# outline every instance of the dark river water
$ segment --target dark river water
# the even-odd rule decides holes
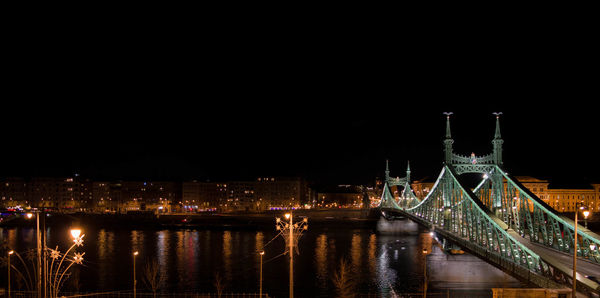
[[[260,257],[257,252],[264,247],[263,268],[263,291],[273,297],[288,297],[289,282],[289,257],[283,254],[286,245],[281,237],[273,238],[279,233],[274,229],[257,230],[135,229],[106,229],[83,226],[84,244],[76,250],[85,253],[83,265],[73,266],[74,272],[62,289],[69,292],[123,291],[132,290],[133,261],[132,251],[139,251],[136,261],[136,273],[138,277],[138,291],[149,292],[143,281],[144,269],[148,263],[157,262],[162,278],[158,292],[193,292],[200,293],[215,292],[216,275],[221,276],[224,292],[259,293],[259,279]],[[492,296],[491,288],[503,286],[522,287],[521,283],[472,256],[464,255],[455,260],[443,251],[427,230],[408,220],[402,220],[391,224],[382,221],[379,230],[367,229],[309,229],[299,241],[300,254],[294,256],[294,285],[296,297],[336,297],[336,292],[332,277],[339,268],[341,259],[347,260],[350,282],[356,293],[371,294],[382,297],[390,297],[396,294],[423,292],[424,276],[424,262],[423,249],[428,248],[428,292],[450,293],[454,296],[471,293],[465,296]],[[35,246],[35,230],[30,228],[0,228],[0,242],[23,254],[26,250]],[[47,242],[49,247],[54,248],[58,245],[63,252],[71,245],[68,228],[48,228]],[[2,273],[2,288],[6,283],[6,266]]]

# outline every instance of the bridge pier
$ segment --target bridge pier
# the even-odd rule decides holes
[[[435,247],[427,258],[428,274],[428,279],[432,286],[439,289],[448,288],[465,289],[465,287],[487,288],[500,287],[506,287],[515,288],[524,286],[522,282],[499,269],[494,267],[474,256],[469,254],[454,255],[444,251],[437,247]],[[453,245],[449,241],[445,241],[449,245]]]

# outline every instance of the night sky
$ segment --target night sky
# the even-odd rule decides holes
[[[505,167],[511,174],[546,178],[558,184],[600,182],[600,157],[597,143],[600,127],[598,120],[598,79],[590,74],[597,62],[585,41],[570,40],[569,46],[557,46],[556,35],[453,36],[437,31],[435,37],[414,34],[392,39],[359,32],[328,31],[312,35],[297,35],[298,29],[283,36],[238,29],[225,34],[201,34],[194,36],[161,32],[131,31],[110,35],[97,28],[74,41],[67,36],[49,38],[45,32],[36,32],[44,40],[37,47],[15,46],[7,67],[6,90],[1,111],[0,176],[61,176],[77,174],[97,179],[212,180],[254,179],[259,176],[303,176],[317,184],[370,183],[383,172],[386,158],[390,160],[393,175],[402,175],[409,159],[414,178],[437,177],[442,165],[445,111],[452,111],[452,129],[456,153],[485,155],[491,152],[495,121],[492,112],[504,112],[501,118]],[[552,32],[567,40],[571,35]]]

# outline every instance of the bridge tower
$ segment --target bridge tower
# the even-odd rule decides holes
[[[496,112],[492,113],[496,116],[496,126],[494,138],[492,141],[493,147],[493,151],[494,161],[496,165],[501,166],[502,166],[503,163],[502,158],[502,147],[503,141],[501,137],[500,129],[500,125],[499,118],[501,114],[502,116],[502,112]]]
[[[452,139],[450,125],[450,116],[454,113],[450,112],[443,112],[446,116],[447,120],[446,121],[446,134],[444,142],[444,146],[445,160],[446,164],[452,164],[453,146],[454,140]]]
[[[411,177],[410,162],[408,162],[406,172],[406,176],[401,178],[399,177],[390,177],[389,162],[387,159],[386,161],[385,180],[384,185],[384,189],[381,202],[379,206],[383,208],[387,208],[397,206],[402,206],[402,208],[413,206],[419,203],[420,201],[416,196],[412,190],[410,185]],[[403,187],[401,195],[397,203],[391,193],[391,191],[395,186],[397,191],[399,187]]]
[[[503,141],[500,130],[500,119],[501,112],[496,112],[492,114],[496,116],[496,124],[494,138],[492,141],[493,149],[492,154],[484,156],[477,156],[473,153],[469,156],[463,156],[454,154],[453,149],[454,140],[452,138],[450,124],[450,116],[454,113],[450,112],[443,112],[446,117],[446,133],[444,141],[444,160],[446,164],[456,167],[459,174],[466,173],[488,173],[491,171],[484,171],[491,165],[503,166],[502,154],[502,150]]]
[[[386,166],[385,175],[385,179],[386,183],[388,181],[390,177],[389,176],[390,173],[389,168],[389,160],[386,159]]]
[[[409,184],[411,181],[411,174],[410,165],[410,161],[407,161],[407,162],[406,179]]]
[[[451,136],[450,121],[450,116],[453,112],[445,112],[446,118],[446,133],[444,141],[444,158],[445,164],[454,168],[458,174],[471,173],[480,173],[489,178],[492,182],[494,186],[492,192],[492,210],[496,213],[502,212],[502,199],[504,194],[503,179],[501,173],[492,169],[496,166],[502,167],[503,163],[502,156],[502,150],[503,140],[501,136],[500,125],[500,119],[501,112],[496,112],[492,114],[496,116],[496,124],[494,136],[492,141],[493,149],[491,154],[482,156],[478,156],[473,153],[470,155],[459,155],[454,153],[452,148],[454,141]],[[504,218],[506,221],[508,218]]]
[[[452,165],[454,160],[453,147],[454,140],[452,138],[451,134],[450,121],[450,117],[454,112],[444,112],[444,115],[446,115],[446,133],[444,141],[444,152],[445,156],[444,160],[446,165]],[[450,180],[444,179],[443,184],[444,189],[446,194],[448,194],[452,188]],[[443,197],[443,206],[445,210],[449,207],[451,203],[449,194]],[[449,217],[448,216],[447,212],[444,212],[445,217]]]
[[[502,213],[502,217],[505,222],[507,222],[508,218],[507,212],[502,212],[502,202],[502,198],[504,194],[503,177],[501,173],[496,171],[491,174],[492,183],[496,186],[493,190],[494,195],[493,202],[493,211],[498,215]],[[503,141],[501,137],[500,128],[499,116],[503,113],[499,112],[495,112],[492,114],[496,116],[496,125],[494,139],[492,140],[493,150],[493,154],[492,152],[494,163],[501,168],[503,163],[502,158],[502,147]]]

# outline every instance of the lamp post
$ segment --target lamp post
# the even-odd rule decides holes
[[[8,298],[10,298],[11,292],[10,276],[11,266],[10,262],[11,256],[14,252],[15,251],[11,250],[8,253],[8,280],[7,284],[8,294],[7,293]]]
[[[66,252],[61,258],[61,254],[58,250],[58,245],[55,250],[51,249],[49,250],[51,261],[48,273],[50,276],[54,276],[53,279],[49,279],[49,284],[46,293],[50,292],[49,293],[50,297],[57,297],[61,287],[63,278],[73,264],[81,264],[83,261],[83,255],[85,255],[85,252],[81,253],[74,252],[72,256],[67,259],[69,252],[76,247],[83,245],[83,237],[85,236],[80,229],[71,229],[70,233],[73,238],[73,243]],[[61,269],[63,262],[64,262],[66,258],[70,263],[65,269]],[[55,270],[54,265],[55,261],[59,262]],[[59,259],[61,260],[57,261]]]
[[[423,293],[423,297],[426,298],[427,294],[427,287],[428,283],[427,276],[427,258],[428,250],[427,248],[423,248],[424,264],[424,282]]]
[[[259,297],[262,297],[262,277],[263,259],[264,251],[262,251],[258,254],[260,254],[260,273],[259,292]]]
[[[78,246],[82,245],[84,235],[81,234],[81,230],[77,229],[71,230],[71,234],[73,237],[73,243],[69,249],[63,254],[58,250],[58,246],[54,249],[48,249],[49,256],[52,260],[49,267],[45,263],[44,266],[43,279],[39,275],[42,267],[38,265],[38,271],[31,275],[29,271],[28,266],[16,251],[9,251],[9,262],[10,260],[10,255],[14,254],[18,257],[27,273],[28,280],[26,280],[28,289],[32,291],[36,286],[36,297],[57,297],[61,286],[63,278],[73,264],[81,264],[83,261],[83,256],[85,253],[80,253],[74,252],[73,255],[69,256],[69,252]],[[15,267],[14,269],[25,281],[25,278],[21,272]],[[62,264],[66,259],[69,264],[66,268],[62,268]],[[9,275],[12,267],[9,264]],[[56,268],[54,268],[54,263],[58,264]],[[43,281],[43,288],[40,288],[42,281]],[[46,252],[46,248],[44,248],[44,252]],[[35,268],[35,263],[32,262]],[[27,216],[30,218],[33,216]],[[40,260],[38,256],[38,261]]]
[[[38,297],[42,297],[42,244],[40,230],[40,212],[38,211],[34,213],[36,213],[36,239],[37,261],[37,266],[38,268],[37,272],[37,276],[36,289]],[[32,213],[26,213],[27,219],[31,219],[34,214]],[[45,289],[45,282],[44,287]]]
[[[137,284],[136,275],[136,267],[135,265],[136,257],[139,253],[140,252],[136,251],[134,252],[133,253],[133,297],[135,298],[136,296],[136,282]]]
[[[576,202],[574,226],[574,242],[573,249],[574,247],[573,258],[573,275],[572,277],[573,281],[572,288],[572,297],[576,297],[576,270],[577,254],[577,250],[578,228],[578,213],[580,209],[585,211],[584,212],[584,216],[587,210],[588,209],[579,202]],[[588,213],[589,215],[589,210]]]
[[[290,284],[289,289],[289,298],[293,298],[293,223],[293,216],[291,212],[285,214],[286,219],[289,219],[289,242],[290,262],[290,266],[289,264],[290,271],[289,280]]]
[[[290,284],[289,291],[289,297],[293,298],[293,259],[294,247],[297,243],[302,234],[303,231],[308,229],[308,219],[306,218],[299,222],[293,223],[293,216],[291,212],[285,214],[285,218],[289,220],[289,222],[283,221],[279,218],[276,218],[276,229],[280,230],[287,242],[286,246],[289,246],[290,262],[290,271],[289,280]]]
[[[584,219],[584,225],[587,230],[587,217],[589,216],[590,212],[590,211],[586,209],[586,210],[583,211]]]

